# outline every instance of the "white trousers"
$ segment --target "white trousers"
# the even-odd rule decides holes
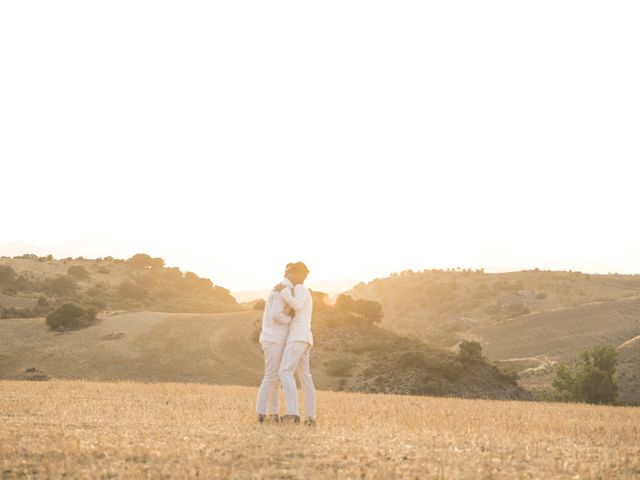
[[[263,342],[262,347],[264,354],[265,369],[263,379],[258,392],[257,403],[256,410],[258,414],[279,414],[279,388],[280,384],[279,371],[285,345],[284,343],[268,342]]]
[[[305,412],[305,416],[315,418],[316,414],[316,395],[315,388],[310,371],[309,360],[310,344],[306,342],[294,342],[286,344],[280,365],[279,376],[283,387],[288,415],[299,415],[299,408],[296,382],[293,374],[296,373],[301,385],[303,393]]]

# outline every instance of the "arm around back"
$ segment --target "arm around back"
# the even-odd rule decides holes
[[[296,311],[301,309],[310,299],[307,290],[303,286],[299,285],[295,287],[296,296],[294,297],[291,292],[288,288],[283,289],[280,293],[281,296],[288,305]]]

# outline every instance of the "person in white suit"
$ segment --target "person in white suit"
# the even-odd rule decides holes
[[[258,421],[261,423],[268,419],[272,422],[279,422],[279,395],[280,391],[279,369],[288,334],[293,311],[278,292],[272,291],[268,297],[263,314],[261,334],[259,340],[263,350],[265,367],[264,376],[258,392],[256,411],[258,415]],[[288,278],[288,268],[293,264],[288,264],[285,273],[285,277],[280,283],[283,287],[293,289],[294,285]]]
[[[310,370],[309,359],[310,351],[313,345],[313,338],[311,327],[313,304],[310,292],[304,284],[309,272],[305,264],[300,261],[291,265],[288,271],[288,278],[294,284],[293,288],[280,284],[273,288],[281,297],[295,312],[294,316],[289,325],[289,329],[279,371],[280,380],[284,391],[286,404],[286,415],[283,420],[299,423],[300,419],[296,382],[294,376],[295,372],[302,387],[306,420],[305,425],[316,425],[316,393]]]

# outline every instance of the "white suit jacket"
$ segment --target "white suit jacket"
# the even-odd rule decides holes
[[[292,318],[284,313],[287,304],[278,292],[271,291],[268,297],[265,307],[262,322],[262,330],[259,340],[261,343],[266,341],[285,344],[289,330],[289,325]],[[286,278],[279,283],[286,286],[285,290],[291,291],[294,285]]]
[[[281,291],[280,295],[288,305],[295,310],[295,315],[290,324],[288,336],[286,342],[289,343],[297,341],[306,342],[313,346],[313,337],[311,329],[312,311],[313,307],[311,294],[305,285],[299,284],[294,287],[293,294],[290,289],[286,288]]]

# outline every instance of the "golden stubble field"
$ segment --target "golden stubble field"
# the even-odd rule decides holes
[[[168,383],[145,384],[129,382],[107,383],[56,380],[47,382],[0,381],[0,471],[3,478],[292,478],[552,478],[638,478],[640,474],[640,408],[472,400],[319,392],[319,419],[317,427],[257,425],[253,411],[256,388]]]

